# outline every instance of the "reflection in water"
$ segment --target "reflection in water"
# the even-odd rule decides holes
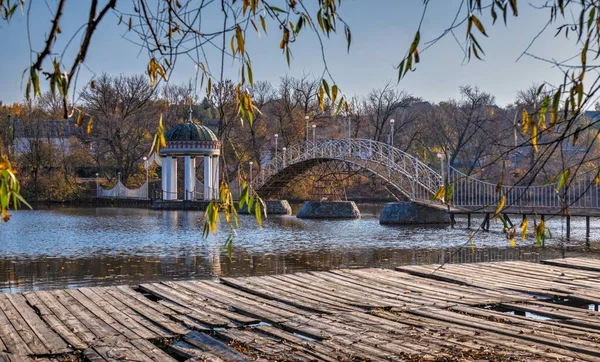
[[[35,289],[46,289],[95,285],[130,284],[168,279],[207,278],[259,275],[340,268],[375,267],[391,267],[404,264],[416,264],[511,260],[537,261],[541,259],[580,255],[585,253],[580,241],[573,241],[567,247],[554,238],[548,241],[548,247],[541,249],[532,246],[533,240],[517,248],[507,248],[507,242],[498,224],[493,232],[475,235],[476,250],[472,251],[465,243],[469,234],[462,219],[454,230],[448,227],[388,227],[379,225],[376,217],[367,216],[360,220],[334,221],[314,221],[300,220],[294,217],[270,217],[260,231],[251,217],[241,217],[241,228],[234,242],[233,256],[230,260],[222,246],[226,235],[201,239],[200,212],[158,211],[138,209],[93,208],[85,209],[63,208],[53,210],[16,212],[11,222],[0,226],[0,291],[13,292]],[[585,234],[584,229],[573,222],[574,235]],[[600,225],[593,223],[596,228],[592,230],[593,240],[598,240]],[[559,230],[561,226],[559,222],[549,221],[550,227]],[[596,250],[599,245],[592,242],[591,249]],[[373,208],[371,215],[378,214],[377,208]]]

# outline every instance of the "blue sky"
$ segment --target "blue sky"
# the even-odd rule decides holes
[[[543,62],[526,57],[517,62],[517,58],[548,19],[548,11],[533,10],[526,2],[520,2],[520,14],[519,18],[510,18],[508,28],[499,22],[493,27],[487,13],[482,19],[490,38],[478,37],[486,52],[485,61],[473,60],[465,65],[461,49],[452,37],[448,36],[426,51],[421,53],[421,62],[414,73],[409,74],[397,87],[412,94],[436,102],[458,96],[458,86],[466,84],[473,84],[494,95],[499,105],[505,105],[513,101],[518,90],[543,81],[560,82],[563,75]],[[344,0],[339,12],[352,28],[353,43],[349,54],[342,34],[325,41],[326,54],[330,70],[336,81],[347,96],[363,95],[391,80],[395,84],[397,73],[394,67],[401,59],[413,38],[422,10],[422,0]],[[280,35],[273,26],[267,36],[257,37],[254,33],[249,34],[247,43],[253,59],[254,79],[272,81],[275,85],[281,76],[287,74],[298,76],[307,73],[319,76],[324,68],[316,35],[304,31],[298,42],[292,45],[293,57],[291,69],[278,47]],[[147,53],[125,39],[126,27],[117,26],[118,16],[110,14],[96,33],[78,82],[79,87],[94,76],[104,72],[114,75],[144,73],[148,59]],[[19,14],[8,24],[3,23],[0,27],[2,50],[0,54],[0,100],[9,103],[22,100],[21,75],[30,62],[26,17]],[[423,43],[438,36],[451,21],[461,0],[431,0],[421,37]],[[70,0],[67,4],[56,49],[62,51],[71,35],[82,25],[86,18],[88,2],[83,0]],[[46,33],[50,28],[51,13],[43,1],[33,0],[34,4],[31,13],[31,41],[34,50],[41,50]],[[531,51],[539,56],[563,59],[574,53],[572,45],[563,40],[553,38],[554,29],[538,39]],[[181,58],[170,79],[170,83],[182,83],[193,77],[195,70],[192,61]],[[205,29],[218,27],[222,20],[216,12],[206,12]],[[219,53],[207,48],[209,62],[214,73],[219,69]],[[237,67],[232,67],[231,61],[225,61],[225,76],[237,79]],[[75,46],[66,51],[65,62],[69,67]],[[464,38],[464,27],[455,33],[461,42]],[[129,1],[119,0],[119,7],[131,5]],[[54,7],[57,0],[46,0],[50,7]],[[198,89],[199,96],[203,95],[203,89]],[[305,0],[308,4],[317,0]]]

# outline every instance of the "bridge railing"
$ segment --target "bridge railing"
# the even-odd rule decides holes
[[[283,151],[279,151],[277,156],[272,159],[252,181],[253,188],[258,189],[282,169],[304,161],[315,159],[335,159],[359,165],[378,175],[411,199],[421,201],[430,201],[442,182],[442,176],[415,157],[388,144],[366,139],[320,139],[292,146]]]
[[[595,184],[595,175],[591,173],[584,173],[569,180],[564,187],[558,190],[556,182],[544,185],[516,186],[502,185],[499,189],[497,184],[486,182],[467,175],[452,167],[448,167],[447,181],[452,190],[452,197],[450,201],[453,206],[467,208],[479,208],[492,207],[498,204],[504,194],[506,198],[505,206],[513,208],[538,208],[559,209],[565,207],[576,209],[595,209],[600,208],[600,189]]]

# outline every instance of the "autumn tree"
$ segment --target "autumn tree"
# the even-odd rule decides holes
[[[86,114],[89,114],[93,122],[93,126],[88,135],[91,144],[90,153],[106,177],[114,178],[117,172],[121,173],[122,182],[126,184],[129,177],[138,170],[143,156],[147,154],[160,110],[154,90],[149,84],[148,80],[142,75],[126,76],[122,75],[115,77],[103,74],[96,81],[94,87],[87,87],[81,94],[82,106]]]

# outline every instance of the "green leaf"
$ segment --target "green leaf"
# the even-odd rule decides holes
[[[286,13],[287,13],[287,12],[280,8],[275,6],[268,5],[271,10],[275,12]]]
[[[559,190],[563,188],[567,183],[569,180],[571,171],[570,168],[566,168],[561,174],[557,185],[557,190]]]
[[[253,78],[252,68],[250,63],[248,60],[246,63],[248,75],[248,78],[251,86],[253,86],[254,85]]]
[[[231,234],[229,234],[225,242],[225,247],[226,245],[228,257],[230,260],[231,262],[232,256],[233,237],[233,235]]]
[[[334,102],[335,104],[338,93],[338,86],[335,84],[333,84],[331,92],[332,90],[331,100],[333,104]]]
[[[581,129],[581,125],[579,126],[578,126],[574,132],[573,137],[572,145],[575,146],[578,140]]]
[[[322,81],[325,92],[330,99],[331,99],[331,95],[330,90],[328,83],[324,78]]]
[[[304,18],[301,16],[300,16],[296,24],[295,31],[296,34],[298,34],[302,28],[304,22]]]
[[[417,48],[419,44],[420,40],[420,31],[417,31],[414,38],[409,50],[409,54],[412,54]]]
[[[262,228],[262,218],[261,205],[259,201],[257,201],[255,207],[254,214],[255,212],[255,217],[260,228]]]
[[[350,48],[351,44],[351,32],[349,27],[347,25],[345,28],[345,32],[347,43],[347,52],[349,53]]]
[[[241,195],[238,204],[239,209],[241,209],[248,201],[248,196],[249,190],[248,185],[246,181],[245,180],[242,186]]]

